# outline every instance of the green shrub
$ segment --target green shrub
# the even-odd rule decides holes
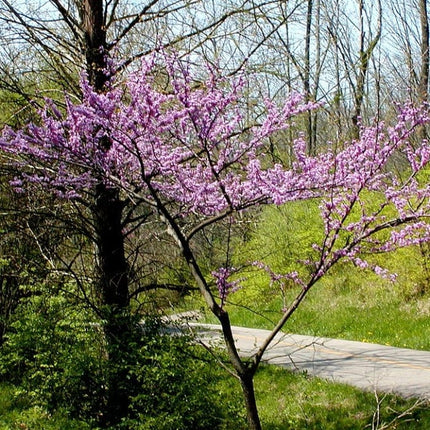
[[[49,294],[42,290],[37,294],[23,301],[16,312],[16,320],[12,323],[10,331],[7,335],[0,361],[0,374],[2,379],[20,385],[36,405],[41,405],[51,412],[64,407],[72,416],[81,417],[96,416],[101,407],[100,402],[103,373],[102,360],[103,349],[96,326],[90,323],[89,315],[83,308],[71,303],[65,294]]]
[[[25,392],[12,385],[11,384],[0,384],[0,430],[88,430],[92,427],[83,421],[70,419],[65,411],[59,410],[52,414],[41,406],[33,405]]]
[[[220,382],[228,376],[202,347],[193,343],[191,339],[184,335],[179,336],[164,332],[158,321],[153,321],[145,325],[145,339],[139,350],[138,362],[132,372],[139,386],[138,394],[133,397],[131,402],[132,418],[124,422],[126,429],[146,430],[205,429],[211,428],[216,429],[236,427],[243,424],[240,391],[230,392],[227,396],[220,391]]]
[[[278,207],[270,206],[264,208],[248,241],[240,247],[240,252],[236,252],[234,264],[239,267],[258,260],[269,266],[274,273],[284,273],[296,271],[304,275],[308,269],[300,262],[310,259],[315,256],[315,252],[312,248],[312,244],[320,242],[323,230],[322,223],[319,217],[318,203],[316,200],[293,202]],[[242,303],[249,305],[258,303],[264,306],[281,295],[277,285],[270,286],[270,280],[267,274],[258,269],[251,268],[249,273],[243,275],[248,278],[243,283],[243,289],[237,295]]]
[[[68,417],[82,421],[91,426],[131,429],[218,429],[235,427],[240,421],[240,397],[220,393],[218,384],[225,374],[201,346],[192,343],[190,337],[168,334],[159,319],[147,319],[143,329],[136,325],[136,331],[121,354],[114,354],[119,360],[109,360],[102,330],[93,317],[80,304],[74,304],[62,293],[48,295],[44,293],[29,298],[21,304],[16,314],[17,318],[12,325],[12,330],[8,335],[0,359],[0,375],[2,380],[16,385],[15,400],[25,399],[25,410],[37,420],[45,413],[50,416],[60,411]],[[122,375],[117,388],[130,399],[129,415],[116,419],[121,424],[112,426],[104,420],[106,405],[106,388],[112,375]],[[30,415],[25,422],[31,422]]]

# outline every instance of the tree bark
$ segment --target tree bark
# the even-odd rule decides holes
[[[311,99],[310,82],[310,56],[311,48],[310,50],[311,34],[312,25],[313,7],[313,0],[308,0],[307,7],[306,25],[305,46],[305,54],[304,77],[304,81],[303,81],[306,100],[308,101]],[[313,121],[314,119],[313,114],[310,110],[307,114],[307,124],[308,146],[307,151],[309,155],[314,155],[315,151],[315,137],[313,133]]]
[[[254,384],[253,380],[255,372],[248,370],[243,374],[239,376],[246,407],[248,425],[250,430],[261,430],[261,424],[259,416],[255,397]]]
[[[427,0],[420,0],[419,4],[420,10],[421,36],[421,64],[419,84],[419,99],[422,103],[428,101],[428,94],[429,72],[430,57],[429,48],[429,27],[427,7]]]
[[[103,6],[103,0],[84,0],[81,12],[81,17],[84,34],[84,43],[83,50],[85,54],[86,65],[89,81],[94,87],[96,91],[103,91],[107,82],[106,67],[106,63],[107,45]]]
[[[94,211],[94,217],[96,234],[97,260],[96,264],[98,274],[96,283],[99,285],[102,302],[102,305],[120,309],[126,309],[129,305],[129,287],[127,269],[127,262],[125,256],[124,243],[124,239],[122,231],[122,213],[123,205],[120,199],[118,190],[108,188],[105,184],[101,183],[96,186],[96,193]]]
[[[124,237],[122,229],[123,203],[120,198],[119,190],[108,186],[101,177],[99,182],[95,188],[94,193],[93,215],[95,234],[96,258],[95,264],[96,278],[95,287],[99,293],[101,311],[104,321],[104,329],[107,351],[107,373],[106,402],[101,423],[104,427],[115,425],[128,414],[130,394],[126,383],[128,368],[133,356],[132,345],[134,327],[129,307],[130,302],[129,293],[128,267],[124,247]],[[109,78],[107,71],[107,47],[103,0],[84,0],[81,11],[81,19],[84,35],[83,48],[89,82],[97,92],[104,92]],[[100,141],[100,146],[102,150],[108,151],[111,143],[108,137]]]
[[[365,47],[365,34],[363,21],[365,12],[364,7],[364,0],[359,0],[360,32],[360,43],[358,67],[359,67],[354,96],[354,113],[352,117],[353,137],[357,139],[359,138],[360,119],[362,115],[363,104],[365,93],[365,89],[366,79],[369,67],[369,64],[373,53],[381,37],[382,13],[381,2],[378,0],[378,21],[377,32],[374,38],[370,40],[367,47]]]

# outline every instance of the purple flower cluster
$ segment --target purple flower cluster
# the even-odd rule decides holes
[[[236,292],[240,287],[240,280],[229,281],[228,278],[238,271],[235,268],[231,267],[228,268],[222,267],[217,270],[210,273],[214,277],[221,301],[223,304],[227,298],[229,294]]]
[[[83,102],[75,104],[68,97],[63,112],[49,99],[40,115],[40,125],[31,124],[18,131],[6,128],[0,139],[0,150],[8,153],[20,172],[12,184],[18,192],[39,186],[64,199],[82,198],[102,181],[155,206],[154,191],[161,201],[179,203],[182,216],[195,212],[203,217],[216,215],[224,211],[239,211],[262,202],[280,205],[290,201],[319,197],[325,236],[323,242],[314,246],[320,258],[311,262],[316,280],[341,258],[357,262],[358,255],[365,245],[372,250],[384,251],[430,239],[430,228],[423,220],[430,214],[430,186],[418,177],[430,161],[430,144],[426,139],[413,144],[410,139],[416,129],[430,122],[428,107],[400,106],[397,120],[391,128],[380,122],[361,128],[359,139],[344,143],[343,149],[337,152],[328,150],[316,156],[307,156],[304,136],[299,135],[294,142],[291,168],[271,163],[263,152],[270,136],[289,127],[298,114],[320,107],[317,103],[305,102],[299,94],[292,94],[281,107],[269,100],[265,101],[265,116],[253,127],[244,128],[244,111],[241,107],[242,94],[246,86],[243,78],[225,79],[208,66],[206,80],[197,80],[184,64],[173,57],[161,55],[161,59],[154,56],[143,61],[140,69],[129,75],[124,83],[112,82],[109,90],[102,94],[94,91],[83,75],[81,82]],[[222,300],[236,285],[226,280],[232,274],[227,268],[214,273]],[[395,154],[402,154],[407,163],[400,178],[391,171],[389,165]],[[159,61],[169,76],[158,77]],[[369,204],[369,194],[374,194],[377,204]],[[378,233],[389,228],[394,232],[385,236]],[[296,275],[290,274],[289,279],[302,284]],[[160,79],[168,85],[160,85]]]
[[[142,62],[142,67],[130,75],[124,85],[112,85],[110,90],[102,94],[95,92],[83,75],[81,83],[83,102],[76,105],[66,98],[66,111],[62,114],[52,101],[47,100],[45,109],[40,113],[41,125],[31,124],[19,131],[6,128],[0,140],[0,149],[14,155],[16,164],[22,173],[13,183],[18,191],[37,183],[63,198],[76,198],[101,180],[127,190],[136,190],[145,195],[148,183],[167,199],[178,201],[190,212],[212,215],[229,208],[239,210],[253,201],[269,200],[278,203],[294,199],[297,194],[308,195],[310,166],[304,167],[301,177],[278,166],[261,169],[262,154],[257,155],[273,133],[289,127],[290,119],[304,111],[315,108],[315,104],[302,102],[302,97],[294,93],[281,108],[266,100],[267,115],[261,124],[243,133],[240,99],[244,84],[243,79],[227,80],[209,70],[207,80],[197,87],[189,72],[172,59],[166,60],[171,90],[166,92],[158,88],[154,78],[155,60],[151,58]]]

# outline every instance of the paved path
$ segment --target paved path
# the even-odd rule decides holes
[[[346,383],[367,390],[396,393],[404,397],[416,397],[430,399],[430,351],[420,351],[359,342],[289,334],[279,334],[266,352],[263,358],[265,362],[307,372],[313,375],[339,382]],[[252,355],[270,331],[240,327],[233,327],[233,331],[240,353],[245,356]],[[190,326],[199,327],[203,332],[203,340],[220,339],[220,327],[216,325],[195,323]]]

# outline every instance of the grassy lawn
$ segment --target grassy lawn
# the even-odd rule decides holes
[[[264,366],[256,377],[257,396],[264,429],[269,430],[293,429],[320,430],[337,430],[375,428],[381,429],[385,425],[392,424],[385,428],[394,429],[430,429],[430,408],[428,403],[416,406],[414,401],[406,401],[393,396],[378,397],[373,393],[366,392],[341,384],[337,384],[302,374],[292,373],[273,366]],[[397,419],[401,413],[410,408],[411,412],[401,419]]]

